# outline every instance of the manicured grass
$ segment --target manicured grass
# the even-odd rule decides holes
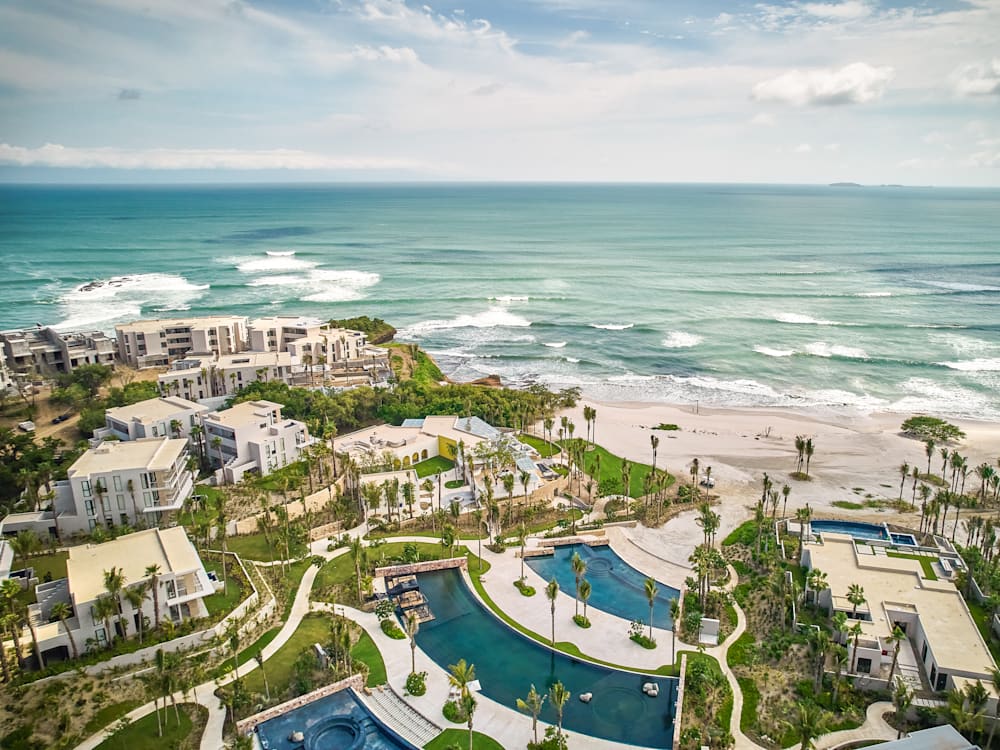
[[[722,542],[722,546],[729,546],[739,544],[752,547],[756,544],[758,532],[757,523],[753,520],[749,520],[740,525],[727,535]]]
[[[442,456],[435,456],[419,462],[411,466],[416,471],[418,478],[423,478],[445,472],[454,468],[454,462]]]
[[[465,749],[469,744],[468,729],[449,728],[445,730],[433,740],[424,746],[425,750],[446,750],[453,745]],[[473,730],[472,743],[473,750],[504,750],[503,746],[491,738]]]
[[[584,458],[585,470],[587,474],[593,476],[596,469],[596,456],[601,455],[601,472],[597,482],[616,483],[620,488],[622,479],[621,467],[623,459],[600,446],[596,446],[585,453]],[[639,463],[632,463],[628,493],[629,497],[640,497],[646,494],[644,482],[646,475],[653,469],[650,465]],[[564,440],[560,444],[564,445],[569,442]],[[671,476],[670,484],[675,480]]]
[[[325,563],[320,569],[314,581],[313,593],[338,585],[353,585],[354,577],[354,563],[348,552]],[[366,549],[369,562],[377,566],[388,564],[390,559],[401,556],[407,543],[401,542],[390,542]],[[414,542],[421,560],[436,560],[448,556],[447,551],[437,542],[429,541],[427,542]],[[456,545],[456,555],[461,554],[460,547]]]
[[[269,546],[263,533],[254,533],[252,534],[227,537],[226,542],[227,550],[235,553],[246,559],[268,562],[272,560],[280,560],[285,555],[284,545],[277,542],[276,537],[273,541],[273,545]],[[291,546],[289,552],[293,559],[303,556],[307,551],[304,545],[296,544]]]
[[[68,552],[55,552],[42,555],[32,556],[26,560],[19,558],[14,568],[33,567],[40,582],[44,580],[46,573],[50,575],[52,580],[66,578],[66,562],[68,558]]]
[[[740,720],[740,725],[741,731],[746,732],[755,726],[760,698],[760,692],[754,680],[748,677],[738,677],[737,681],[740,687],[743,697],[743,705]]]
[[[98,710],[94,715],[86,724],[83,730],[83,736],[88,737],[117,720],[138,706],[143,704],[143,701],[137,700],[131,700],[107,705]]]
[[[234,577],[230,577],[228,581],[228,594],[225,588],[203,599],[209,613],[210,617],[215,615],[228,613],[242,601],[244,594],[242,582],[238,579]]]
[[[368,665],[369,671],[366,686],[373,687],[384,684],[388,681],[384,661],[376,645],[367,632],[362,632],[361,637],[351,650],[351,657]]]
[[[172,709],[166,711],[166,717],[161,711],[161,721],[165,723],[162,737],[157,735],[157,716],[152,713],[130,724],[122,731],[117,733],[98,745],[97,750],[159,750],[166,748],[178,747],[190,736],[193,726],[187,711],[194,710],[207,713],[205,708],[192,704],[183,704],[183,710],[179,712],[180,720],[178,725]]]
[[[518,440],[536,450],[542,458],[548,458],[561,452],[559,446],[546,440],[529,434],[522,433],[518,435]]]
[[[833,502],[832,505],[839,508],[847,510],[859,510],[864,509],[865,506],[863,504],[850,501],[839,500]]]
[[[261,489],[273,492],[281,492],[287,485],[289,492],[289,500],[293,499],[292,494],[292,488],[302,482],[308,483],[307,474],[307,463],[303,461],[298,461],[287,465],[263,477],[255,478],[255,484]]]
[[[254,659],[255,655],[272,641],[280,631],[280,628],[275,627],[262,634],[255,642],[239,651],[237,658],[239,665],[242,666]],[[211,677],[216,678],[224,676],[232,670],[231,656],[221,664],[211,673]]]
[[[729,647],[727,654],[727,662],[730,667],[741,665],[747,665],[750,663],[752,648],[755,644],[755,640],[752,634],[747,630]]]
[[[281,696],[287,691],[292,679],[294,663],[303,651],[311,647],[315,642],[326,643],[330,638],[330,617],[313,614],[305,616],[298,627],[286,643],[264,663],[272,697]],[[252,693],[265,694],[264,681],[260,669],[256,669],[242,678],[247,689]]]
[[[932,559],[928,557],[908,554],[887,550],[887,556],[894,558],[917,560],[921,565],[923,576],[926,580],[935,581],[939,579],[933,569]]]

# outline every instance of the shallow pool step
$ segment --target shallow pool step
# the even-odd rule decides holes
[[[395,693],[388,685],[382,690],[373,690],[370,695],[359,695],[367,706],[378,718],[408,741],[418,747],[422,747],[440,734],[442,729],[433,723]]]

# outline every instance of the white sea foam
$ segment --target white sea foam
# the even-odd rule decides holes
[[[938,362],[937,364],[956,370],[970,372],[1000,372],[1000,358],[979,358],[969,361],[952,361]]]
[[[269,251],[264,257],[256,256],[257,257],[238,256],[221,259],[221,262],[234,265],[240,273],[251,274],[277,273],[293,271],[302,271],[314,268],[319,264],[316,262],[297,258],[292,255],[272,255]]]
[[[567,342],[563,341],[561,342],[544,342],[544,346],[551,348],[556,348],[556,349],[565,347],[567,344]]]
[[[834,321],[814,318],[810,316],[794,313],[780,313],[775,316],[775,320],[782,323],[806,325],[833,326],[841,325],[841,323]]]
[[[811,355],[825,358],[836,357],[856,359],[869,359],[868,355],[864,350],[860,348],[837,345],[832,345],[826,342],[820,341],[810,343],[805,346],[805,351]]]
[[[337,302],[358,300],[363,298],[367,289],[379,283],[381,277],[376,273],[356,270],[317,269],[313,268],[302,274],[281,274],[260,276],[247,282],[246,286],[253,288],[262,287],[269,289],[269,294],[273,295],[275,289],[285,289],[288,295],[297,295],[302,301],[317,302]]]
[[[405,328],[399,332],[401,338],[407,338],[420,337],[436,331],[465,328],[484,329],[503,327],[527,327],[531,325],[530,321],[499,306],[494,306],[485,311],[474,314],[463,314],[451,319],[434,319],[420,322]]]
[[[703,337],[698,335],[682,331],[671,331],[661,343],[665,348],[688,348],[696,346],[703,341]]]
[[[760,345],[755,345],[753,348],[756,352],[769,357],[787,357],[795,354],[795,350],[791,349],[776,349]]]
[[[563,357],[565,361],[572,364],[576,364],[580,362],[580,358],[568,357]]]
[[[890,297],[894,295],[890,292],[881,291],[879,292],[859,292],[854,294],[853,296],[861,298],[873,298]]]
[[[266,251],[266,255],[273,257],[287,257],[294,256],[297,252],[293,250],[285,250],[281,251],[275,250]]]
[[[190,303],[202,295],[209,285],[195,285],[180,275],[161,273],[118,276],[81,285],[59,297],[65,319],[54,327],[62,329],[87,328],[106,328],[117,322],[141,317],[145,311],[177,311],[189,309]]]
[[[889,407],[891,411],[909,414],[922,412],[927,413],[944,414],[982,419],[984,415],[995,414],[995,405],[987,395],[962,387],[947,385],[925,378],[911,378],[898,386],[898,391],[908,394],[902,398],[892,403]]]
[[[596,329],[611,330],[615,331],[626,330],[634,327],[635,323],[621,324],[603,324],[591,323],[590,326]]]
[[[905,328],[926,329],[963,329],[968,327],[960,324],[906,324]]]
[[[503,295],[499,296],[494,296],[487,298],[491,301],[502,303],[525,302],[529,301],[529,296]]]
[[[951,291],[964,292],[996,291],[1000,291],[1000,287],[996,286],[961,282],[927,281],[927,285]]]

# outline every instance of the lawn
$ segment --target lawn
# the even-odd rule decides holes
[[[193,725],[188,713],[189,709],[207,713],[205,708],[192,704],[182,704],[179,724],[175,721],[173,711],[169,710],[165,719],[161,712],[161,721],[165,721],[162,737],[157,736],[157,716],[152,713],[130,724],[122,731],[118,732],[97,746],[97,750],[158,750],[162,748],[182,747],[182,743],[189,747],[197,747],[196,743],[192,742],[185,743],[192,731]]]
[[[414,464],[412,468],[416,471],[418,478],[423,478],[436,475],[450,470],[454,468],[454,462],[442,456],[435,456]]]
[[[134,700],[115,703],[104,706],[97,711],[86,724],[83,731],[83,736],[88,737],[117,720],[129,712],[143,703],[144,701]]]
[[[249,646],[245,647],[238,652],[237,659],[240,666],[244,665],[254,659],[255,655],[272,641],[280,631],[280,628],[276,627],[265,632],[253,643]],[[211,677],[216,678],[224,676],[232,669],[231,656],[212,672]]]
[[[314,614],[305,617],[287,642],[263,664],[266,673],[272,697],[281,696],[287,691],[291,682],[294,663],[302,652],[318,642],[325,643],[330,640],[330,618],[324,615]],[[247,689],[252,693],[264,694],[264,682],[260,669],[256,669],[242,678]]]
[[[225,614],[229,612],[239,604],[242,600],[244,593],[242,582],[237,578],[230,576],[228,583],[228,594],[225,588],[203,599],[208,611],[210,617],[220,614]]]
[[[922,569],[923,575],[926,580],[934,581],[938,580],[938,577],[933,569],[932,560],[930,557],[907,554],[889,550],[886,553],[888,557],[895,558],[917,560],[920,564]]]
[[[598,479],[598,484],[604,483],[622,486],[622,475],[621,471],[623,459],[600,446],[597,446],[585,453],[584,460],[586,473],[592,476],[596,469],[596,456],[601,455],[600,475]],[[628,495],[635,498],[646,495],[644,483],[645,477],[653,468],[649,465],[638,463],[632,463]],[[669,482],[673,484],[673,476]],[[563,445],[569,441],[562,441]]]
[[[359,640],[351,649],[351,657],[368,665],[369,671],[366,683],[367,687],[373,687],[387,683],[387,675],[384,661],[374,642],[367,632],[363,631]]]
[[[284,554],[284,545],[276,543],[269,546],[263,533],[254,533],[252,534],[228,537],[226,541],[227,550],[235,553],[246,559],[255,560],[266,562],[273,560],[280,560]],[[293,558],[300,557],[308,552],[303,544],[295,544],[288,550]]]
[[[66,562],[68,558],[68,552],[57,552],[29,557],[27,561],[19,561],[25,567],[33,567],[40,582],[44,581],[47,573],[51,576],[50,580],[56,580],[66,577]]]
[[[546,440],[524,433],[518,434],[518,440],[536,450],[542,458],[548,458],[561,452],[559,446]]]
[[[377,566],[389,564],[390,560],[402,556],[406,544],[414,544],[421,560],[432,560],[441,559],[446,556],[446,550],[436,541],[410,543],[391,542],[367,548],[368,561]],[[313,593],[339,585],[345,586],[353,584],[354,574],[354,563],[350,554],[344,554],[327,562],[320,568],[313,585]],[[456,554],[460,554],[460,547],[456,546]]]
[[[453,745],[464,749],[468,747],[469,741],[467,729],[450,728],[445,730],[433,740],[424,746],[425,750],[446,750]],[[504,750],[502,745],[491,738],[474,730],[472,738],[472,750]]]

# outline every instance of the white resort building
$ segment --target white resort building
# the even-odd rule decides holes
[[[287,352],[271,352],[243,351],[237,354],[217,356],[210,353],[193,353],[173,362],[169,370],[158,376],[158,383],[161,394],[171,394],[194,400],[232,395],[245,385],[255,382],[279,381],[291,384],[295,373],[304,371],[295,358]]]
[[[304,422],[282,418],[280,404],[267,401],[251,401],[238,404],[226,410],[205,413],[202,418],[207,454],[219,480],[225,483],[236,483],[249,471],[256,472],[263,476],[300,459],[302,450],[314,442]]]
[[[321,365],[363,359],[366,351],[366,337],[362,332],[335,327],[312,318],[278,316],[252,320],[249,325],[249,337],[250,349],[263,352],[288,352],[297,357],[299,362],[305,365]]]
[[[247,348],[247,318],[240,316],[214,316],[194,318],[143,320],[116,326],[119,359],[137,369],[163,366],[192,352],[208,352],[220,355],[242,352]]]
[[[182,438],[190,440],[191,428],[200,424],[200,415],[208,411],[208,407],[177,396],[150,399],[127,406],[108,408],[105,414],[106,427],[95,432],[95,438],[105,438],[113,436],[124,441],[152,438],[167,437]]]
[[[110,637],[133,636],[138,632],[140,612],[145,619],[143,627],[151,627],[158,619],[178,623],[185,619],[207,616],[208,612],[202,599],[215,591],[199,556],[182,527],[167,529],[150,529],[126,535],[98,545],[91,544],[70,548],[66,578],[39,584],[36,588],[37,603],[29,606],[29,616],[36,627],[39,649],[45,658],[65,658],[72,655],[71,636],[78,653],[105,645]],[[134,607],[123,594],[120,598],[123,614],[121,626],[112,617],[109,622],[99,616],[95,606],[99,598],[107,595],[103,573],[117,567],[123,573],[125,590],[142,583],[152,584],[147,569],[158,565],[156,604],[160,610],[156,613],[152,591],[148,592],[140,607]],[[52,608],[58,602],[66,602],[72,608],[72,616],[62,623],[52,617]],[[21,638],[21,643],[30,649],[31,639]]]
[[[853,538],[846,534],[823,532],[820,542],[806,542],[801,563],[808,569],[817,568],[825,573],[829,588],[819,591],[819,603],[830,611],[847,613],[849,626],[857,621],[862,626],[855,655],[853,636],[848,637],[849,659],[856,673],[886,679],[894,656],[894,646],[888,639],[897,626],[906,636],[897,667],[897,676],[908,677],[898,669],[912,667],[911,679],[919,680],[921,666],[932,690],[941,691],[963,686],[966,679],[981,679],[987,687],[991,682],[990,671],[996,664],[952,578],[957,568],[949,561],[958,557],[951,554],[936,555],[929,549],[895,547],[889,542]],[[855,584],[862,586],[865,602],[856,607],[847,598],[850,587]]]
[[[100,331],[62,332],[50,327],[38,327],[0,332],[0,341],[9,368],[16,372],[31,374],[36,373],[47,375],[70,372],[79,366],[91,364],[113,365],[116,357],[116,341]]]

